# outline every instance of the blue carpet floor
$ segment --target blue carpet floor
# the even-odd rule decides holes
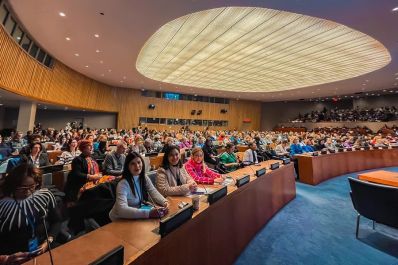
[[[309,265],[313,264],[332,265],[338,264],[349,265],[398,265],[398,231],[376,223],[376,229],[372,231],[372,221],[362,217],[359,233],[359,239],[355,239],[356,214],[353,208],[349,194],[349,185],[347,177],[351,176],[355,177],[357,172],[332,179],[315,186],[308,185],[297,182],[297,197],[286,206],[278,213],[273,218],[256,236],[245,249],[237,260],[235,265],[248,264],[254,265],[261,264],[281,265],[302,264]],[[391,171],[398,171],[397,167],[384,169]]]

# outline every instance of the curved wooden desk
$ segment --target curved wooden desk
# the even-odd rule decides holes
[[[253,177],[254,172],[261,167],[253,166],[238,170],[229,174],[233,177],[239,177],[245,174],[252,175],[250,182],[238,189],[234,186],[228,186],[228,195],[210,206],[202,201],[199,210],[195,212],[192,219],[162,239],[153,230],[159,226],[159,220],[125,220],[111,223],[53,250],[54,263],[58,265],[63,264],[88,264],[112,249],[118,245],[125,245],[125,264],[199,264],[232,264],[254,236],[282,207],[295,198],[296,190],[293,164],[289,164],[273,171],[269,170],[264,176],[257,178]],[[177,206],[180,201],[191,201],[189,197],[169,197],[171,214],[177,210]],[[49,258],[47,253],[36,259],[38,264],[49,264]],[[262,167],[267,167],[274,161],[262,162]],[[35,264],[30,261],[26,264]]]
[[[316,185],[331,178],[354,172],[385,167],[398,166],[398,148],[392,149],[379,149],[343,152],[321,155],[315,157],[308,155],[297,155],[299,172],[299,180],[304,183],[314,185]]]

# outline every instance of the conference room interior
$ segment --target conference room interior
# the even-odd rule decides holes
[[[398,2],[390,0],[377,1],[223,0],[74,1],[60,0],[0,0],[0,265],[19,264],[300,264],[350,265],[398,264],[398,26]]]

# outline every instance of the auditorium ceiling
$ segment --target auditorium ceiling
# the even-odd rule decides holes
[[[102,0],[38,0],[34,1],[10,0],[10,4],[18,18],[34,39],[55,58],[84,75],[112,86],[183,93],[265,101],[290,100],[342,95],[360,92],[365,93],[382,89],[398,89],[398,10],[394,11],[398,3],[393,1],[354,0],[350,1],[336,0],[321,1],[317,0],[222,1],[214,0],[148,0],[144,1]]]

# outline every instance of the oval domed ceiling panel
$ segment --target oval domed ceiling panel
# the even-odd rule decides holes
[[[249,7],[226,7],[201,11],[178,18],[164,25],[152,35],[142,48],[137,58],[136,67],[139,72],[150,79],[168,83],[186,86],[236,92],[270,92],[281,91],[328,83],[356,77],[382,68],[392,60],[387,49],[377,40],[361,32],[335,22],[305,15],[263,8]]]

